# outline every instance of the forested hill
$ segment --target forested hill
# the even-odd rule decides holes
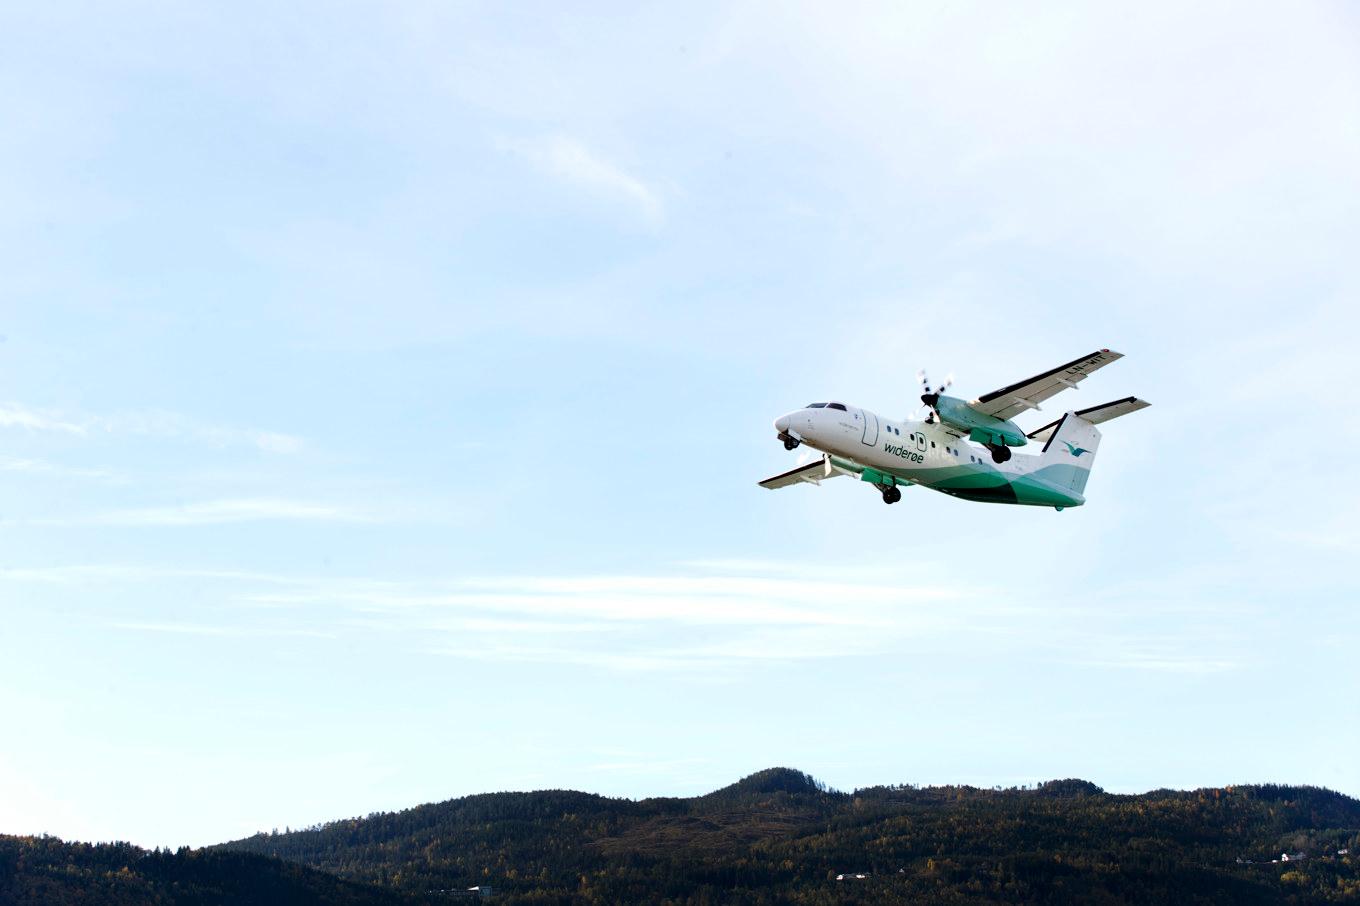
[[[0,906],[230,906],[410,906],[417,901],[399,892],[344,881],[324,872],[254,854],[216,850],[147,851],[127,843],[94,844],[68,843],[52,837],[0,836]]]
[[[1117,796],[1081,780],[1054,781],[1031,789],[985,790],[966,787],[875,787],[848,793],[831,790],[799,771],[771,768],[701,798],[626,800],[568,791],[485,794],[225,844],[224,848],[293,860],[343,877],[421,896],[433,891],[490,885],[504,903],[961,903],[1062,902],[1295,903],[1360,902],[1360,801],[1320,788],[1263,785]]]

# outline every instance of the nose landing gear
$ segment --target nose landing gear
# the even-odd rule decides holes
[[[783,445],[786,450],[791,451],[797,448],[801,442],[797,439],[786,433],[782,433],[777,436],[783,441]]]

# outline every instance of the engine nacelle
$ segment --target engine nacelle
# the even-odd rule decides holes
[[[1017,447],[1027,445],[1027,439],[1023,431],[1011,421],[998,418],[976,411],[963,399],[931,394],[927,395],[936,398],[932,405],[942,422],[952,428],[966,434],[972,441],[992,447],[1010,446]]]

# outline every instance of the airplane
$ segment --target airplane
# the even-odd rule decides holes
[[[1133,396],[1074,411],[1026,434],[1010,419],[1081,382],[1094,371],[1122,357],[1121,353],[1103,349],[969,401],[943,394],[953,378],[932,389],[923,371],[918,376],[923,386],[922,403],[931,410],[924,421],[894,420],[839,402],[817,402],[775,419],[774,428],[787,451],[803,445],[822,453],[821,458],[759,482],[761,487],[776,489],[845,475],[868,483],[880,491],[885,504],[901,500],[901,488],[918,485],[963,499],[983,502],[1054,507],[1056,511],[1085,504],[1084,490],[1102,435],[1094,426],[1150,405]],[[1044,443],[1038,455],[1013,456],[1011,448],[1027,446],[1031,441]]]

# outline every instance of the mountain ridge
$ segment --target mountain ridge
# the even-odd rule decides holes
[[[326,824],[284,835],[255,835],[222,847],[292,859],[352,880],[389,884],[412,892],[489,882],[513,902],[814,902],[823,895],[847,896],[838,874],[863,871],[877,879],[870,902],[986,902],[1053,897],[1055,889],[1078,890],[1092,902],[1120,902],[1128,892],[1193,902],[1285,902],[1334,902],[1333,893],[1360,903],[1360,877],[1350,857],[1334,853],[1360,844],[1360,800],[1324,788],[1267,784],[1115,795],[1084,779],[1053,780],[1030,788],[875,786],[842,793],[793,768],[770,768],[699,797],[629,799],[565,790],[482,794]],[[1311,876],[1284,871],[1268,882],[1248,873],[1291,847],[1312,853]]]
[[[769,768],[701,796],[628,799],[570,790],[483,793],[327,823],[296,831],[264,833],[198,850],[148,851],[126,844],[71,844],[49,837],[0,837],[0,906],[22,903],[193,906],[284,903],[377,906],[443,903],[474,886],[492,887],[496,901],[511,904],[678,904],[971,903],[1360,903],[1360,800],[1323,787],[1264,784],[1115,795],[1088,781],[1068,778],[1022,788],[892,785],[838,791],[793,768]]]

